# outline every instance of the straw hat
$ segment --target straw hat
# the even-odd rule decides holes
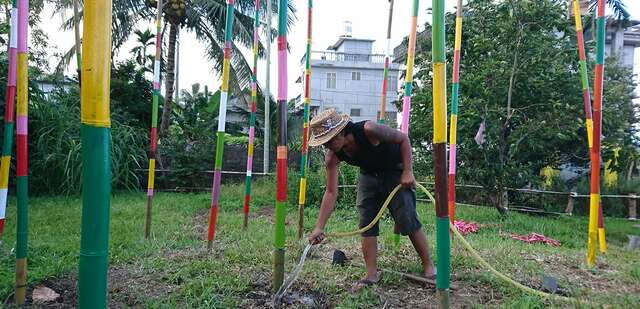
[[[335,109],[331,108],[324,111],[314,117],[310,123],[310,136],[309,145],[313,147],[323,145],[343,130],[350,120],[349,115],[340,115]]]

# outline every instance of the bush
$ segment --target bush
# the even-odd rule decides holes
[[[30,192],[37,194],[68,194],[81,192],[81,184],[82,160],[80,130],[80,107],[79,89],[75,87],[68,92],[59,89],[50,94],[49,100],[39,102],[35,100],[30,103],[30,135],[29,146]],[[138,179],[134,171],[146,160],[145,149],[147,142],[147,131],[120,122],[117,117],[113,117],[111,128],[111,163],[112,183],[113,189],[138,189]]]

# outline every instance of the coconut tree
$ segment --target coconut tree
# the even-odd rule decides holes
[[[136,41],[137,45],[131,49],[131,53],[134,54],[137,63],[144,68],[149,60],[147,53],[148,48],[155,45],[154,41],[155,35],[148,29],[144,31],[138,30],[134,32],[136,36]]]
[[[167,62],[165,80],[165,100],[159,133],[160,137],[164,136],[170,123],[170,119],[172,115],[175,73],[174,66],[177,35],[181,29],[194,33],[199,41],[205,44],[207,58],[214,63],[214,67],[219,75],[222,72],[226,0],[164,0],[163,13],[164,29],[168,28],[168,41],[166,48]],[[232,91],[238,93],[250,84],[251,68],[242,54],[239,47],[251,48],[253,33],[253,20],[255,0],[236,0],[234,14],[235,23],[233,28],[234,42],[232,46],[232,52],[230,76],[230,86]],[[155,17],[155,12],[157,5],[157,0],[113,0],[112,39],[112,54],[114,56],[135,31],[140,24],[151,22]],[[56,5],[56,12],[61,14],[73,7],[73,0],[57,0]],[[295,6],[289,2],[288,22],[290,26],[295,18]],[[62,28],[67,31],[74,28],[74,19],[70,18],[63,23]],[[272,15],[277,14],[278,0],[272,0]],[[266,33],[272,40],[276,35],[275,29],[271,29]],[[259,55],[264,56],[264,47],[259,45]],[[262,6],[261,16],[266,16],[266,6]],[[82,9],[78,15],[82,18]]]

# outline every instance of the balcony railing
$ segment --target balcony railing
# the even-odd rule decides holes
[[[362,54],[348,53],[328,51],[311,51],[311,60],[321,60],[343,62],[359,62],[380,63],[384,63],[385,54]],[[301,58],[301,64],[304,64],[306,55]]]

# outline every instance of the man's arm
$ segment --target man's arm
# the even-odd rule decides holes
[[[403,165],[403,173],[401,177],[401,184],[405,187],[413,187],[415,184],[415,179],[413,175],[412,162],[412,151],[410,142],[408,136],[400,131],[387,126],[378,124],[372,121],[367,121],[364,126],[364,131],[366,136],[373,145],[376,145],[382,142],[388,143],[399,144],[400,146],[401,157]]]
[[[338,168],[339,160],[333,152],[329,150],[325,155],[326,181],[326,188],[320,207],[320,212],[313,231],[309,237],[309,241],[314,244],[321,242],[324,238],[324,228],[335,207],[338,195]]]

